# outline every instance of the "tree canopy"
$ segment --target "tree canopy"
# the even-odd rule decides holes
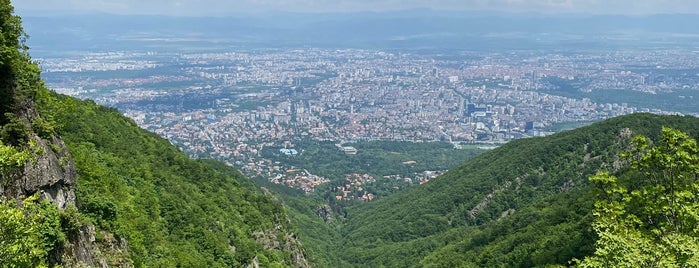
[[[21,202],[21,206],[17,206],[11,202],[0,202],[0,267],[48,267],[50,263],[50,256],[66,241],[66,236],[61,228],[61,214],[56,206],[46,201],[38,202],[38,196],[34,195]]]
[[[25,43],[27,36],[23,29],[20,17],[14,14],[14,9],[9,0],[0,0],[0,124],[7,123],[9,119],[5,114],[16,109],[18,104],[24,100],[33,96],[39,88],[36,86],[41,84],[41,80],[39,76],[40,71],[37,65],[31,61],[28,52],[28,48]]]
[[[687,134],[675,129],[663,128],[659,143],[653,144],[646,136],[637,136],[633,142],[633,149],[623,155],[631,164],[631,172],[621,179],[602,171],[589,179],[596,184],[597,196],[594,211],[595,220],[592,225],[599,237],[594,254],[581,262],[581,267],[699,267],[699,182],[696,177],[699,173],[699,148],[695,139],[690,138]],[[626,183],[619,183],[620,179]]]

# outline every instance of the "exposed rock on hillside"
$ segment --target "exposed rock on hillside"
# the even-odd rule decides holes
[[[324,204],[324,205],[319,206],[316,210],[316,214],[323,219],[324,222],[328,223],[332,223],[334,220],[334,218],[332,210],[329,205]]]
[[[289,266],[301,268],[311,267],[307,259],[300,241],[294,233],[285,233],[282,239],[278,235],[279,231],[284,229],[282,225],[277,225],[275,228],[263,231],[256,231],[252,233],[258,243],[262,244],[267,250],[281,250],[291,252],[293,262]],[[251,266],[256,268],[257,258],[252,262]]]
[[[76,205],[77,171],[71,155],[62,139],[54,134],[40,135],[33,130],[25,135],[29,145],[25,145],[32,154],[31,160],[24,164],[22,169],[16,171],[4,178],[0,178],[0,199],[5,200],[23,200],[37,193],[41,199],[50,201],[62,210]],[[95,226],[82,224],[73,233],[67,233],[67,240],[63,247],[57,251],[57,255],[52,257],[54,262],[69,267],[108,267],[108,262],[99,247],[105,248],[113,258],[121,258],[118,256],[127,256],[128,247],[124,241],[117,241],[111,246],[100,245],[95,241]],[[32,102],[27,102],[20,111],[15,112],[16,122],[20,122],[25,125],[23,129],[33,129],[34,122],[41,120]],[[111,266],[132,267],[130,260],[122,260],[109,263]]]

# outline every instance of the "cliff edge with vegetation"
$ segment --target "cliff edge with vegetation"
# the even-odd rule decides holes
[[[1,0],[0,6],[0,193],[0,267],[80,266],[99,267],[309,267],[304,250],[296,236],[282,205],[271,199],[234,169],[212,162],[189,159],[166,140],[139,128],[130,120],[113,109],[53,93],[44,87],[37,64],[31,61],[19,17],[15,15],[9,0]]]

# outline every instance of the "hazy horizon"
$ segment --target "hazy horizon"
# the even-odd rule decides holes
[[[365,12],[388,12],[422,9],[438,11],[477,12],[529,12],[545,14],[584,14],[641,15],[664,14],[699,14],[699,1],[683,0],[644,0],[640,1],[628,0],[610,1],[588,0],[411,0],[407,1],[389,0],[372,1],[368,0],[285,0],[281,1],[261,0],[224,1],[216,0],[180,0],[176,1],[162,0],[143,1],[131,0],[12,0],[16,13],[20,14],[37,15],[82,13],[105,13],[123,15],[162,15],[185,16],[225,16],[281,12],[302,13],[342,13]]]

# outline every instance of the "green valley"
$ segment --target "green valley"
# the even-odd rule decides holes
[[[332,236],[325,232],[305,232],[306,228],[323,222],[311,219],[317,204],[309,204],[299,207],[298,202],[292,201],[292,217],[307,241],[311,251],[333,264],[340,263],[348,267],[384,266],[391,267],[455,267],[486,266],[529,267],[555,264],[566,265],[575,258],[580,259],[593,253],[597,237],[592,229],[594,196],[593,187],[587,179],[602,169],[625,178],[636,174],[619,155],[630,148],[632,136],[639,134],[658,140],[662,126],[679,129],[695,137],[699,131],[699,120],[693,117],[665,116],[638,114],[607,120],[593,125],[543,138],[517,140],[467,161],[427,184],[412,188],[375,202],[349,207],[345,220],[328,226],[340,235]],[[330,241],[319,245],[319,241]]]
[[[138,60],[121,60],[132,53],[96,52],[83,62],[50,61],[51,79],[74,86],[67,91],[91,94],[115,108],[48,90],[37,62],[31,59],[22,25],[9,0],[0,0],[0,268],[15,267],[584,267],[699,267],[699,118],[660,110],[667,108],[696,113],[694,73],[636,68],[647,73],[609,72],[599,59],[617,57],[628,66],[637,60],[623,53],[598,54],[543,54],[539,52],[478,54],[437,51],[436,58],[400,52],[394,54],[369,50],[284,49],[246,53],[136,53]],[[633,86],[638,93],[601,91],[608,85]],[[554,65],[527,65],[549,57]],[[650,85],[663,85],[659,94],[646,92]],[[594,103],[607,95],[611,94],[615,103]],[[675,51],[678,59],[695,52]],[[506,63],[521,62],[525,65],[509,68]],[[178,18],[159,18],[183,25]],[[499,67],[520,76],[503,75]],[[108,65],[92,59],[116,60]],[[666,114],[637,113],[643,109]],[[590,96],[577,88],[592,90]]]

